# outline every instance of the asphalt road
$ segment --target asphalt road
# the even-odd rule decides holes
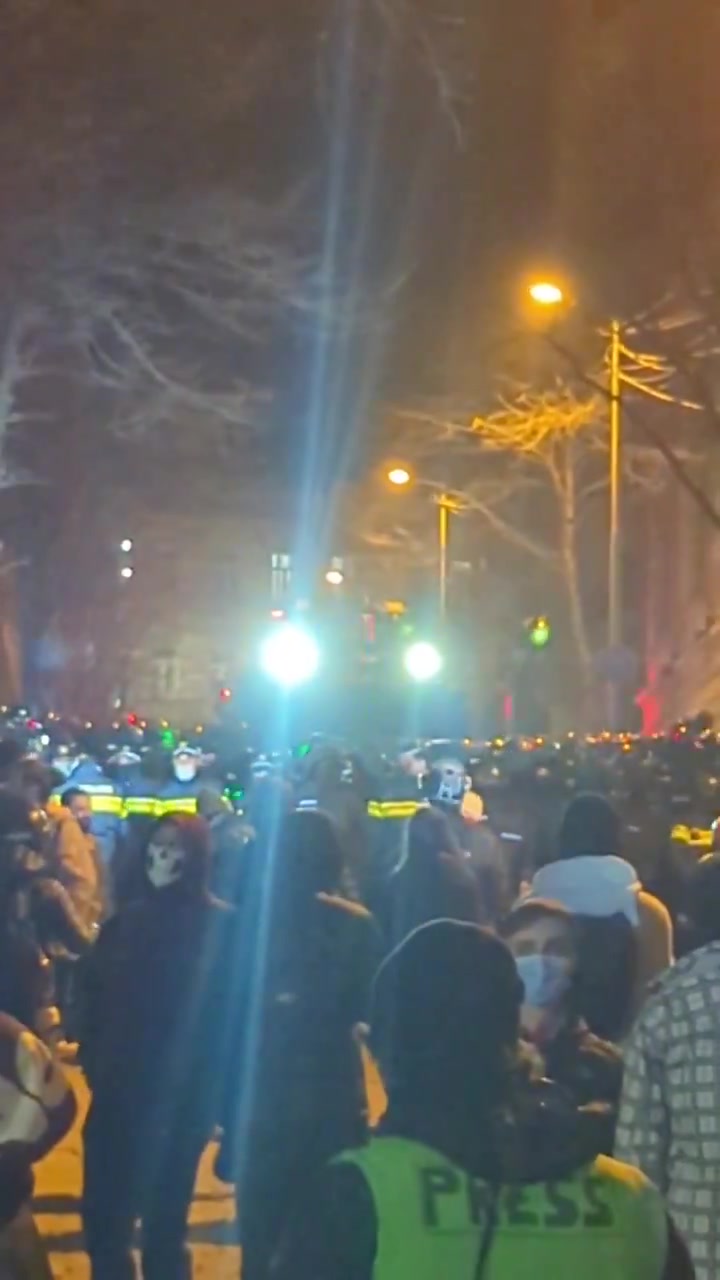
[[[73,1130],[62,1144],[36,1169],[35,1217],[50,1249],[55,1280],[89,1280],[89,1266],[83,1247],[79,1206],[81,1183],[81,1115]],[[235,1206],[225,1186],[214,1178],[211,1169],[213,1154],[209,1148],[203,1160],[191,1213],[190,1237],[196,1280],[237,1280],[239,1273],[239,1252],[232,1242],[232,1220]],[[79,1070],[69,1069],[73,1084],[82,1103],[81,1112],[86,1108],[87,1095]]]
[[[50,1251],[55,1280],[89,1280],[89,1264],[83,1248],[79,1203],[81,1184],[81,1122],[87,1102],[87,1094],[80,1071],[70,1068],[69,1073],[81,1104],[79,1117],[74,1128],[65,1140],[36,1170],[35,1216]],[[234,1204],[226,1186],[215,1179],[212,1173],[213,1149],[208,1148],[202,1162],[191,1211],[189,1237],[193,1254],[194,1280],[239,1280],[239,1250],[233,1245],[233,1226]],[[376,1117],[383,1109],[382,1087],[373,1068],[368,1065],[368,1089],[371,1112]]]

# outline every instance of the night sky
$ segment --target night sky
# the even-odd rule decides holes
[[[170,447],[177,477],[184,476],[182,441],[161,421],[148,433],[112,434],[140,393],[95,386],[98,347],[125,360],[101,319],[109,264],[120,246],[142,277],[145,255],[174,235],[197,237],[200,268],[205,239],[237,225],[249,200],[255,208],[254,236],[266,232],[301,264],[293,295],[271,292],[263,321],[249,338],[188,317],[162,284],[150,297],[164,328],[153,350],[204,386],[224,389],[239,375],[264,395],[249,436],[241,424],[224,453],[209,434],[205,454],[208,482],[238,488],[249,473],[292,502],[305,467],[312,471],[315,493],[327,493],[336,481],[359,473],[373,452],[382,403],[440,395],[476,396],[487,381],[486,340],[511,321],[517,280],[529,264],[551,261],[573,275],[589,311],[632,310],[677,266],[699,227],[717,152],[716,5],[713,0],[686,0],[681,24],[677,0],[631,0],[611,5],[575,0],[271,0],[4,0],[0,17],[0,338],[4,341],[19,307],[39,310],[39,332],[32,341],[51,370],[22,384],[22,405],[42,415],[9,442],[49,483],[43,503],[51,529],[57,526],[81,456],[90,473],[88,520],[120,473],[140,486]],[[122,297],[130,321],[142,284]],[[188,483],[184,501],[202,504]]]

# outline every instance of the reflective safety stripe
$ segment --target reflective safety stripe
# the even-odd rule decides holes
[[[409,800],[405,801],[369,801],[367,808],[369,816],[380,820],[397,819],[409,819],[420,810],[427,807],[427,802]]]
[[[124,799],[122,811],[126,817],[135,816],[154,816],[156,811],[156,801],[154,797],[136,797],[132,796]]]
[[[155,808],[155,814],[158,818],[175,813],[193,814],[197,813],[197,797],[178,797],[164,799],[160,798],[156,801]]]
[[[691,828],[683,824],[677,824],[672,828],[671,837],[673,842],[684,844],[700,849],[711,849],[713,841],[713,833],[711,829]]]
[[[124,809],[122,797],[111,791],[96,792],[86,787],[78,787],[77,789],[87,796],[90,801],[92,812],[121,816]],[[65,793],[53,793],[50,799],[52,804],[63,805],[63,797]],[[66,790],[73,790],[73,787]]]
[[[92,812],[121,816],[123,812],[123,802],[121,797],[116,795],[92,795],[90,798]]]

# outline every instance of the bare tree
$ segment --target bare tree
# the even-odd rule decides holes
[[[561,581],[567,600],[569,622],[583,684],[590,685],[593,674],[593,652],[582,585],[585,553],[590,542],[588,524],[603,520],[598,501],[608,484],[606,403],[600,395],[578,395],[570,386],[561,383],[545,394],[522,391],[502,401],[497,409],[485,415],[450,415],[441,409],[403,410],[397,453],[417,466],[421,487],[450,496],[459,512],[478,518],[499,538]],[[380,549],[390,541],[410,554],[429,559],[434,555],[426,516],[423,525],[381,530],[382,516],[387,521],[388,503],[378,501],[366,511],[366,538]],[[664,484],[667,472],[663,459],[654,450],[628,443],[623,454],[628,482],[657,491]],[[442,481],[428,478],[441,475]]]
[[[0,489],[13,487],[33,480],[33,475],[13,461],[11,445],[14,437],[33,420],[37,420],[40,414],[25,407],[24,398],[32,381],[44,372],[39,337],[42,326],[42,314],[29,306],[20,306],[9,316],[0,348]]]

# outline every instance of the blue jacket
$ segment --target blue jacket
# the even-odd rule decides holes
[[[173,777],[158,792],[156,803],[156,817],[160,818],[171,813],[180,813],[195,814],[197,810],[197,797],[203,786],[198,777],[189,782],[181,782]]]
[[[83,758],[56,790],[51,799],[61,803],[66,792],[76,788],[82,790],[89,798],[92,810],[92,820],[91,831],[97,841],[103,862],[108,865],[112,859],[122,828],[123,812],[123,798],[112,781],[91,758]]]

